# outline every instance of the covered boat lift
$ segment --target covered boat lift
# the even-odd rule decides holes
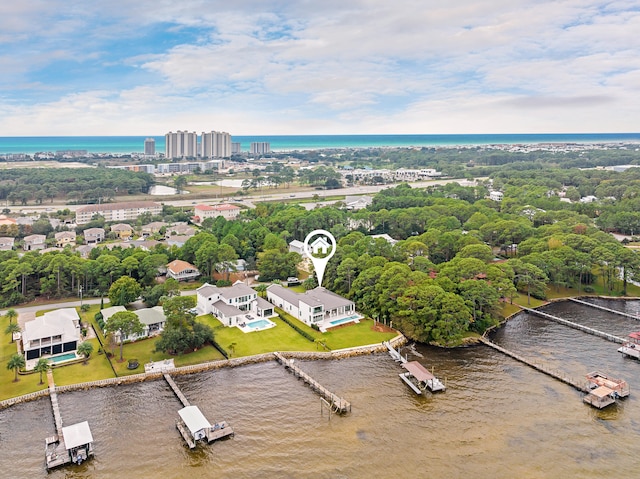
[[[422,394],[422,393],[426,387],[433,392],[444,391],[445,387],[443,383],[430,372],[421,364],[418,361],[404,362],[402,365],[408,372],[399,375],[402,380],[406,383],[418,394]],[[417,385],[409,378],[413,377],[417,381]]]
[[[223,421],[212,426],[197,406],[189,405],[178,411],[180,418],[177,422],[176,425],[181,434],[191,449],[195,448],[196,441],[204,439],[209,443],[221,438],[234,434],[233,429],[224,421]]]
[[[615,392],[607,387],[605,386],[600,386],[588,393],[583,399],[584,402],[594,407],[601,409],[611,404],[615,403]]]

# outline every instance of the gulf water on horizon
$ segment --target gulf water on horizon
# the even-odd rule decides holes
[[[404,147],[511,144],[564,143],[594,144],[599,143],[640,143],[640,133],[595,133],[553,134],[460,134],[438,135],[418,134],[396,135],[274,135],[232,136],[232,141],[240,143],[243,151],[248,151],[251,142],[269,142],[273,151],[317,150],[322,149],[379,147]],[[52,152],[64,150],[86,150],[90,153],[113,153],[117,154],[140,153],[144,151],[144,142],[146,138],[155,138],[157,152],[164,152],[165,144],[164,136],[112,136],[0,137],[0,154],[33,154],[39,152]]]

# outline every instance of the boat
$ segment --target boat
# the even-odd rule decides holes
[[[399,375],[402,380],[406,383],[418,394],[422,394],[427,388],[432,392],[445,391],[445,385],[417,361],[404,362],[402,365],[408,371]]]
[[[640,359],[640,331],[636,332],[633,332],[629,334],[628,338],[618,350],[621,353],[625,356]]]
[[[623,398],[629,396],[630,392],[629,385],[625,380],[621,379],[612,378],[598,371],[593,371],[586,375],[590,390],[594,390],[600,387],[605,387],[609,389],[614,398]]]

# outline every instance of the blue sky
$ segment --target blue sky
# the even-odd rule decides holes
[[[22,0],[0,3],[0,136],[65,135],[159,135],[171,130],[226,131],[233,135],[290,134],[633,132],[640,130],[640,0],[610,1],[580,0],[495,0],[491,1],[375,0],[233,0]]]

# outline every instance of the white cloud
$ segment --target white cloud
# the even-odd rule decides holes
[[[640,84],[640,1],[568,0],[561,1],[499,0],[487,3],[461,0],[451,5],[432,0],[288,2],[284,0],[186,1],[119,0],[88,2],[77,0],[25,0],[0,6],[0,45],[6,46],[0,60],[0,107],[5,114],[0,119],[3,134],[156,134],[173,129],[220,129],[236,133],[413,133],[593,131],[640,131],[638,88]],[[163,48],[162,37],[145,51],[145,35],[162,30],[171,41]],[[68,79],[56,69],[66,69],[70,62],[78,67]]]

